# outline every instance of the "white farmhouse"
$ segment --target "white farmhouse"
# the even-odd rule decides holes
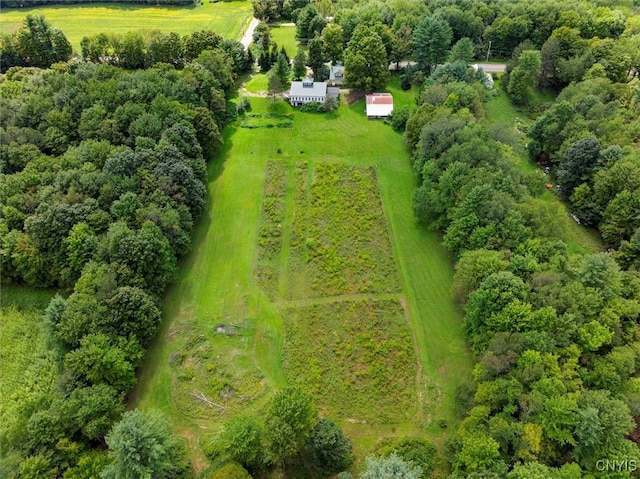
[[[312,102],[324,103],[327,95],[327,84],[324,82],[314,82],[311,78],[306,78],[301,81],[295,81],[291,83],[290,96],[290,102],[292,106],[300,106]]]

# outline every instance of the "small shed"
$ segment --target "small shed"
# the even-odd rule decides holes
[[[389,116],[393,110],[393,96],[389,93],[374,93],[370,95],[366,95],[366,114],[367,118],[385,118]]]

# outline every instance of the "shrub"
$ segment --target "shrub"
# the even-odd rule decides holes
[[[391,117],[391,124],[394,130],[401,132],[405,130],[406,123],[410,115],[410,110],[408,106],[404,106],[400,108],[393,111]]]
[[[311,102],[305,104],[301,106],[300,111],[304,112],[315,113],[320,113],[325,111],[323,103],[315,102]]]
[[[251,111],[251,105],[249,99],[246,97],[241,97],[236,106],[236,110],[239,116],[240,115],[241,115],[248,111]]]
[[[323,108],[324,112],[329,112],[335,110],[339,107],[339,98],[334,96],[327,96],[324,103]]]
[[[232,462],[227,464],[213,473],[210,479],[252,479],[252,477],[241,465]]]

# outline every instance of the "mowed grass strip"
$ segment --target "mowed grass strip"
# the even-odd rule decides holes
[[[418,411],[415,377],[417,364],[410,331],[404,316],[403,308],[398,300],[358,300],[309,305],[305,307],[286,308],[282,311],[285,327],[284,357],[283,361],[285,373],[290,383],[295,384],[314,395],[317,405],[323,410],[323,414],[338,420],[345,420],[353,423],[396,424],[410,421]]]
[[[212,30],[226,38],[239,39],[247,26],[252,14],[251,2],[243,0],[203,4],[195,7],[179,6],[150,6],[110,3],[97,3],[67,6],[63,5],[17,9],[2,9],[0,16],[0,31],[10,33],[21,27],[26,16],[30,14],[43,14],[51,24],[63,31],[76,51],[80,53],[80,42],[83,37],[101,33],[124,33],[130,31],[149,31],[158,30],[165,33],[176,32],[182,35],[203,29]]]

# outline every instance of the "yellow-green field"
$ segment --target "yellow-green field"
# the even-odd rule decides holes
[[[3,9],[0,15],[0,32],[12,32],[19,28],[27,14],[43,14],[53,26],[62,29],[76,51],[79,51],[81,39],[85,36],[103,32],[110,33],[122,33],[141,30],[146,31],[159,30],[163,32],[176,32],[182,35],[195,31],[205,29],[213,30],[225,38],[240,38],[252,17],[252,4],[247,0],[210,3],[195,7],[165,6],[161,7],[124,4],[99,4],[64,6],[54,6],[19,9]]]

